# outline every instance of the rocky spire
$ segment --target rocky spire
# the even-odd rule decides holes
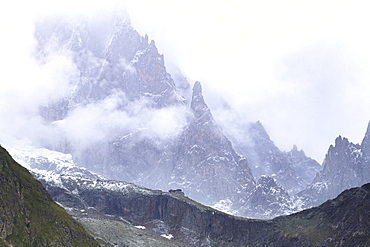
[[[370,156],[370,122],[369,122],[365,136],[363,140],[362,139],[361,147],[362,151],[366,156]]]
[[[200,82],[196,82],[193,87],[191,106],[194,116],[178,140],[180,144],[177,149],[175,165],[171,177],[173,180],[170,185],[182,188],[190,198],[197,200],[208,205],[212,205],[220,201],[229,199],[235,202],[239,202],[248,198],[255,185],[253,177],[246,159],[238,155],[233,148],[231,143],[223,133],[221,129],[214,119],[210,110],[204,100],[202,93],[202,88]]]
[[[210,111],[207,105],[204,100],[202,92],[202,87],[200,82],[198,81],[194,83],[193,89],[191,105],[191,108],[197,118],[205,117],[205,116],[213,118]]]

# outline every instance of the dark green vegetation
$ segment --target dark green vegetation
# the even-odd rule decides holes
[[[99,246],[99,244],[86,232],[82,226],[78,223],[61,207],[53,201],[51,197],[39,181],[33,178],[29,172],[14,161],[5,149],[0,146],[0,183],[1,187],[0,192],[0,246]]]
[[[297,246],[370,246],[370,184],[366,184],[361,187],[347,190],[342,193],[336,198],[328,201],[317,207],[300,212],[289,216],[281,217],[274,219],[275,228],[279,234],[279,238],[289,240],[289,243],[297,243]]]

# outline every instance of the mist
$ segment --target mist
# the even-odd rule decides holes
[[[10,18],[8,14],[1,17],[10,19],[2,20],[3,25],[8,22],[13,24],[4,26],[4,36],[0,45],[1,55],[2,78],[0,96],[0,112],[1,116],[0,127],[4,130],[0,138],[1,143],[13,142],[16,139],[22,139],[26,142],[38,142],[50,134],[50,126],[46,126],[44,121],[39,115],[39,107],[58,100],[62,98],[72,90],[70,83],[71,78],[75,76],[77,72],[69,52],[56,52],[50,53],[45,56],[43,61],[39,61],[35,59],[35,54],[37,43],[34,37],[34,20],[31,13],[24,14],[22,11],[19,16],[15,14]]]
[[[61,99],[73,89],[73,78],[77,75],[72,53],[50,49],[41,61],[35,59],[37,43],[33,35],[35,30],[34,23],[40,16],[47,15],[90,18],[101,24],[101,33],[110,21],[100,22],[107,13],[112,12],[118,4],[127,8],[134,28],[142,35],[149,34],[150,39],[155,40],[160,53],[165,55],[167,67],[178,67],[191,83],[200,80],[204,88],[205,99],[221,126],[229,126],[232,133],[243,131],[244,123],[260,120],[279,149],[290,150],[294,143],[307,154],[321,162],[328,148],[338,135],[347,136],[352,142],[361,142],[370,117],[368,109],[370,89],[368,69],[370,62],[369,36],[364,32],[370,22],[366,9],[360,3],[291,1],[261,3],[233,1],[226,3],[218,1],[190,1],[179,3],[167,0],[151,1],[107,1],[96,3],[81,1],[39,1],[34,2],[20,1],[9,3],[1,9],[1,25],[4,34],[0,46],[1,53],[2,77],[0,96],[1,128],[8,130],[0,136],[2,144],[16,139],[37,145],[48,142],[45,138],[58,140],[62,134],[67,136],[70,142],[86,145],[99,140],[106,129],[122,134],[132,131],[132,126],[137,126],[154,136],[171,136],[176,135],[188,113],[181,109],[168,109],[153,113],[146,119],[115,108],[118,104],[114,96],[96,105],[88,105],[76,109],[63,121],[50,124],[38,116],[39,108]],[[158,114],[168,121],[178,111],[180,115],[169,130],[160,131],[154,116]],[[225,105],[238,113],[241,125],[230,124],[231,118],[225,110]],[[107,121],[91,124],[92,120],[101,119],[102,114],[107,114]],[[90,133],[77,126],[88,126],[94,131]],[[86,120],[77,120],[78,113],[84,115]],[[136,102],[142,111],[144,102]]]
[[[368,68],[370,64],[369,36],[364,31],[370,23],[366,5],[359,2],[350,3],[333,1],[281,1],[277,2],[269,1],[254,2],[250,1],[230,1],[226,3],[219,1],[191,1],[179,4],[163,0],[150,3],[148,8],[142,6],[145,1],[139,1],[135,4],[129,5],[133,24],[141,33],[148,33],[156,41],[160,51],[167,55],[167,59],[177,63],[185,74],[191,81],[200,80],[205,88],[212,88],[212,92],[204,98],[211,107],[215,117],[229,121],[223,114],[223,104],[212,103],[222,97],[242,118],[253,122],[260,120],[267,130],[271,138],[280,149],[287,151],[295,144],[309,156],[321,162],[324,158],[328,148],[339,134],[356,143],[362,142],[370,117],[368,109],[370,88]],[[159,6],[167,6],[171,9],[161,10]]]
[[[95,9],[74,15],[70,13],[56,12],[44,18],[44,13],[35,11],[17,20],[16,24],[7,27],[6,32],[8,39],[4,39],[0,45],[3,56],[1,60],[4,68],[0,94],[0,127],[4,130],[0,138],[1,145],[28,145],[63,150],[62,146],[69,146],[69,150],[80,152],[102,142],[112,142],[131,133],[139,133],[140,137],[162,140],[175,138],[181,133],[191,114],[186,105],[172,106],[157,109],[152,107],[153,103],[148,99],[143,98],[133,101],[127,99],[125,93],[121,91],[115,91],[105,99],[95,102],[76,105],[65,117],[56,121],[50,121],[41,116],[40,109],[58,104],[59,100],[69,100],[70,95],[73,94],[80,79],[80,72],[77,67],[74,51],[60,44],[63,37],[51,35],[55,27],[52,21],[68,23],[69,26],[80,25],[81,21],[96,26],[95,42],[98,47],[106,45],[115,17],[114,12],[123,10],[111,8]],[[34,35],[36,30],[35,25],[40,24],[43,20],[47,25],[37,32],[43,32],[40,37],[47,37],[46,42],[39,44]],[[100,68],[105,61],[100,60],[89,52],[89,62],[94,61],[94,64],[89,64],[91,68]],[[135,69],[129,65],[127,61],[122,60],[120,65],[123,71],[127,70],[130,73],[135,73]]]
[[[144,99],[132,102],[124,102],[125,96],[121,93],[117,93],[97,103],[92,103],[88,105],[79,107],[73,110],[66,119],[61,120],[54,123],[57,129],[75,149],[79,151],[87,149],[98,143],[113,141],[117,140],[129,134],[140,132],[140,136],[160,140],[172,139],[177,137],[182,131],[187,122],[188,117],[190,117],[190,113],[186,106],[167,107],[160,109],[153,109],[147,106],[148,102]],[[125,103],[125,108],[120,107]]]

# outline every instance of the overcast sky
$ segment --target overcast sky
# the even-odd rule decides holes
[[[11,3],[1,3],[0,18],[2,29],[7,37],[1,40],[1,68],[10,68],[3,72],[2,86],[7,90],[18,90],[23,78],[30,78],[29,74],[17,74],[17,67],[35,65],[22,57],[27,54],[34,41],[31,37],[33,29],[31,20],[41,14],[62,11],[70,13],[91,12],[111,7],[120,2],[127,6],[133,26],[142,35],[146,34],[155,41],[160,53],[164,54],[167,65],[176,64],[192,84],[197,80],[202,82],[206,101],[213,107],[216,115],[219,110],[216,101],[222,97],[245,119],[252,121],[260,120],[264,125],[271,138],[280,149],[289,151],[294,143],[307,154],[321,162],[329,146],[338,135],[348,137],[350,141],[361,142],[370,118],[370,36],[369,32],[370,20],[369,9],[364,1],[261,1],[231,0],[227,1],[209,0],[135,0],[119,1],[115,0],[95,1],[21,1],[17,0]],[[32,82],[38,87],[27,86],[22,94],[27,95],[34,90],[39,90],[48,77],[38,78],[34,71]],[[63,71],[70,71],[69,65],[62,65],[56,62],[53,68],[43,68],[43,70],[54,70],[61,67]],[[48,96],[41,93],[39,101],[45,100]],[[12,86],[4,86],[10,82]]]

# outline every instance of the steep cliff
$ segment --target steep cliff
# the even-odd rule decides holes
[[[58,191],[53,188],[53,197],[58,198],[60,203],[69,208],[69,212],[72,214],[97,236],[108,236],[114,242],[122,241],[120,237],[129,235],[131,246],[143,246],[139,244],[135,245],[135,240],[140,234],[137,229],[141,229],[141,236],[151,236],[149,241],[153,241],[158,237],[167,238],[171,241],[165,241],[170,246],[200,246],[337,246],[341,244],[348,246],[367,246],[370,242],[370,214],[368,207],[370,200],[370,183],[358,188],[345,191],[335,199],[327,202],[318,207],[303,211],[292,215],[279,217],[272,220],[253,220],[232,216],[202,205],[188,198],[180,191],[174,190],[169,192],[155,191],[130,184],[116,181],[79,179],[68,176],[62,176],[58,183],[41,179],[49,189],[62,185],[64,189]],[[111,229],[112,224],[118,224],[122,234],[115,237],[107,234],[105,227],[96,227],[99,222]],[[76,204],[74,198],[79,198],[81,203]],[[132,230],[135,225],[137,230]]]
[[[0,147],[0,182],[1,186],[0,195],[0,243],[7,246],[99,246],[99,244],[85,231],[81,225],[65,212],[65,210],[55,203],[39,181],[33,178],[29,172],[14,161],[4,148]]]

